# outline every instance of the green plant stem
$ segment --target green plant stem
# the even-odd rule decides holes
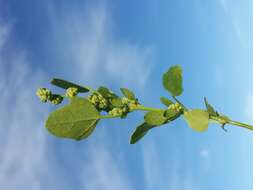
[[[143,106],[144,105],[138,105],[137,107],[132,109],[133,111],[137,110],[144,111],[166,111],[163,109],[155,108]]]
[[[107,115],[102,115],[98,118],[101,119],[106,119],[115,118],[119,118],[121,116],[117,116]]]
[[[243,123],[231,120],[229,120],[228,123],[229,124],[241,127],[246,128],[252,130],[253,130],[253,126]]]
[[[146,107],[142,105],[138,105],[136,108],[132,108],[130,112],[137,111],[166,111],[163,109],[149,107]],[[103,115],[102,116],[101,114],[100,119],[105,119],[116,118],[120,118],[120,116]]]
[[[218,122],[218,123],[223,124],[228,124],[232,125],[237,126],[251,130],[253,130],[253,126],[243,123],[236,121],[231,120],[227,120],[221,121],[222,120],[218,117],[214,116],[210,116],[210,120],[211,119]]]

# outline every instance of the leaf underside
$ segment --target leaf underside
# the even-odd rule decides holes
[[[153,126],[148,124],[144,122],[145,123],[143,123],[136,128],[131,137],[130,143],[133,144],[135,144],[137,142],[147,134],[149,130],[157,126]]]
[[[88,92],[89,90],[88,88],[84,87],[68,81],[61,79],[57,78],[53,78],[51,81],[51,85],[52,84],[56,86],[61,88],[66,89],[73,87],[77,88],[78,90],[78,92],[83,93]]]
[[[164,124],[167,120],[166,116],[165,118],[164,115],[165,111],[151,111],[147,113],[146,114],[144,117],[145,122],[150,125],[160,125]]]
[[[184,113],[184,117],[188,124],[190,128],[191,128],[196,131],[201,132],[203,132],[207,130],[208,128],[209,119],[209,115],[207,111],[203,110],[196,109],[194,110],[187,111]]]
[[[131,90],[124,88],[120,88],[121,91],[124,96],[129,99],[134,100],[135,100],[135,96],[133,92]]]
[[[58,137],[68,138],[78,140],[84,139],[88,137],[93,131],[95,128],[100,116],[99,113],[93,105],[87,99],[78,97],[76,97],[71,100],[71,103],[51,113],[48,118],[46,122],[46,128],[47,128],[49,132]]]
[[[161,103],[168,107],[174,103],[170,100],[164,97],[161,97],[160,99]]]
[[[168,71],[163,75],[163,85],[165,89],[170,92],[172,96],[178,96],[182,94],[183,90],[182,84],[183,80],[182,75],[182,69],[179,65],[175,65],[175,66],[170,67]]]

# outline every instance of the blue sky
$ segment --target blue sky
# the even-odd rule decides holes
[[[253,123],[252,54],[253,50],[252,1],[248,0],[237,1],[233,0],[187,0],[170,1],[166,0],[92,1],[77,0],[69,1],[32,1],[0,0],[0,86],[1,92],[0,105],[0,187],[7,190],[26,189],[44,189],[131,190],[143,189],[190,190],[211,190],[215,189],[252,190],[253,186],[252,176],[253,142],[253,132],[227,125],[228,133],[213,124],[206,133],[197,133],[188,128],[185,122],[181,119],[170,125],[155,129],[136,145],[129,145],[129,136],[143,117],[142,113],[131,114],[127,119],[102,121],[94,133],[88,140],[79,142],[54,138],[44,127],[44,122],[53,106],[40,103],[35,94],[37,88],[43,86],[58,90],[47,84],[52,77],[59,77],[91,86],[105,85],[119,93],[119,87],[126,87],[134,90],[143,104],[155,107],[163,106],[158,102],[161,95],[168,96],[161,83],[161,76],[171,65],[178,64],[182,65],[184,72],[184,94],[179,98],[188,106],[194,108],[204,108],[203,99],[204,95],[221,112],[236,120]]]

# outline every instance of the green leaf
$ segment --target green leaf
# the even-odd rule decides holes
[[[118,96],[110,90],[107,88],[103,86],[100,86],[97,91],[105,98],[117,98]]]
[[[187,122],[189,126],[190,127],[196,131],[201,132],[203,132],[207,130],[208,128],[209,119],[209,115],[207,111],[203,110],[196,109],[194,110],[187,111],[184,113],[184,117]]]
[[[120,88],[121,91],[124,96],[129,99],[134,100],[135,100],[135,96],[133,92],[131,90],[124,88]]]
[[[116,107],[121,107],[125,105],[123,104],[121,99],[119,98],[112,98],[114,99],[110,99],[112,100],[110,101],[113,106]]]
[[[61,79],[55,78],[54,77],[51,81],[51,85],[52,84],[58,87],[65,89],[67,89],[71,87],[74,87],[78,89],[78,92],[83,93],[88,92],[89,90],[89,88],[75,84],[71,82]]]
[[[157,126],[153,126],[148,124],[144,122],[145,123],[143,123],[137,127],[131,136],[131,138],[130,143],[133,144],[134,144],[147,134],[149,130]]]
[[[206,98],[206,96],[204,99],[207,111],[210,115],[218,116],[218,114],[214,109],[208,102]]]
[[[144,117],[146,123],[150,125],[160,125],[164,124],[167,120],[166,116],[165,118],[164,115],[164,111],[151,111],[147,113],[146,114]]]
[[[48,118],[46,122],[46,128],[47,128],[49,132],[58,137],[68,138],[78,140],[84,139],[86,138],[93,132],[100,117],[99,113],[92,103],[90,103],[87,99],[78,97],[75,97],[71,99],[71,103],[51,113]]]
[[[179,117],[181,114],[182,113],[180,113],[173,109],[174,110],[171,109],[169,109],[165,111],[164,116],[170,121],[172,121]]]
[[[164,88],[170,92],[172,96],[177,96],[181,95],[183,91],[182,82],[182,68],[178,65],[170,67],[168,71],[163,75],[163,84]]]
[[[170,100],[164,97],[161,97],[160,99],[161,103],[168,107],[172,104],[174,103]]]

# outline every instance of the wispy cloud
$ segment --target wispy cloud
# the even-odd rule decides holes
[[[54,8],[51,6],[51,18],[53,30],[53,36],[49,37],[51,42],[58,46],[56,54],[57,53],[63,56],[63,61],[65,66],[72,69],[77,73],[83,73],[79,80],[83,80],[82,76],[85,76],[85,80],[91,83],[94,82],[94,78],[101,83],[105,78],[114,84],[121,85],[133,86],[140,88],[144,85],[149,75],[154,59],[154,50],[151,46],[139,44],[126,39],[119,38],[116,31],[116,28],[106,5],[104,4],[100,4],[91,9],[87,10],[86,8],[73,12],[67,8],[62,10],[62,11],[59,15],[54,14]]]
[[[88,150],[89,154],[89,159],[86,161],[90,164],[86,164],[81,167],[82,169],[82,173],[81,177],[82,183],[82,189],[93,190],[102,190],[100,189],[107,190],[131,190],[133,189],[125,171],[120,167],[120,163],[112,152],[107,148],[99,143],[94,143],[91,149]]]
[[[12,190],[17,189],[40,189],[40,183],[39,176],[46,171],[45,154],[45,148],[46,144],[42,126],[42,119],[47,111],[45,108],[38,109],[34,94],[35,86],[43,80],[43,75],[41,71],[31,70],[27,56],[27,54],[23,49],[13,48],[4,49],[8,44],[10,30],[10,25],[0,25],[0,89],[1,93],[0,104],[0,147],[1,151],[0,158],[0,183],[2,189],[8,189]],[[42,162],[44,162],[43,167],[41,167]]]
[[[142,147],[142,151],[143,163],[144,173],[145,179],[147,186],[149,189],[153,189],[160,185],[162,181],[164,176],[160,175],[162,174],[160,162],[158,154],[157,149],[153,141],[147,141]]]
[[[5,24],[0,26],[0,88],[1,92],[0,123],[0,147],[2,151],[0,155],[0,180],[1,188],[6,189],[32,189],[36,190],[41,189],[56,189],[53,187],[59,187],[67,189],[75,186],[74,182],[79,184],[85,189],[114,189],[131,190],[132,186],[126,172],[122,169],[114,156],[115,152],[110,151],[106,146],[102,146],[95,143],[91,145],[96,147],[96,151],[90,149],[84,153],[89,155],[89,162],[85,163],[73,163],[73,167],[79,167],[82,173],[81,177],[77,176],[72,185],[72,180],[61,180],[70,173],[61,173],[59,167],[54,165],[54,159],[57,160],[57,151],[49,154],[50,150],[55,148],[48,141],[48,133],[43,127],[45,118],[49,111],[48,106],[42,106],[34,94],[37,87],[47,82],[48,77],[36,64],[32,64],[29,60],[29,52],[24,48],[18,48],[9,43],[11,27]],[[63,73],[67,71],[66,75],[72,75],[76,79],[86,81],[95,81],[94,84],[105,77],[114,82],[124,85],[134,85],[138,88],[143,86],[149,74],[154,54],[152,48],[144,46],[131,42],[114,38],[112,30],[111,19],[108,14],[106,7],[102,5],[89,10],[84,16],[80,16],[82,12],[75,11],[71,13],[65,12],[60,17],[52,16],[52,26],[55,27],[53,38],[47,37],[53,41],[48,41],[48,45],[60,52],[54,56],[63,61],[52,66],[59,68]],[[102,143],[107,144],[106,140]]]

